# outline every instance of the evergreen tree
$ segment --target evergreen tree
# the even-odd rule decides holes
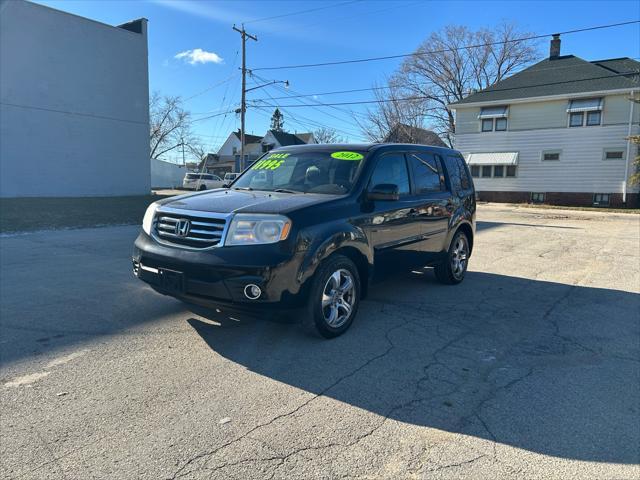
[[[278,108],[276,108],[271,118],[271,126],[270,128],[271,130],[280,132],[284,131],[284,117],[283,115]]]

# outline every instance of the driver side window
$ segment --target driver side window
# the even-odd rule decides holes
[[[410,191],[409,182],[409,178],[405,158],[402,153],[385,154],[379,159],[369,182],[369,189],[379,184],[394,184],[398,186],[399,195],[408,195]]]

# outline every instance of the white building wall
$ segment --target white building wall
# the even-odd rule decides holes
[[[232,132],[227,139],[220,148],[217,153],[221,156],[231,156],[236,154],[240,152],[241,143],[237,136]],[[237,150],[234,153],[234,147]]]
[[[519,157],[516,178],[473,178],[477,191],[597,192],[606,193],[621,193],[625,174],[625,160],[604,160],[604,149],[613,148],[626,150],[627,142],[628,125],[623,125],[571,128],[559,128],[517,131],[457,134],[455,148],[463,153],[502,152],[519,152]],[[562,151],[560,161],[541,161],[542,150],[558,150]],[[636,124],[632,130],[637,134],[640,130]]]
[[[98,196],[146,194],[150,188],[147,39],[146,20],[142,20],[142,34],[118,28],[21,0],[0,0],[0,196]]]
[[[156,159],[151,159],[151,188],[169,188],[182,187],[184,177],[187,171],[185,166]]]

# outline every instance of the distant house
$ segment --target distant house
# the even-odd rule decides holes
[[[241,170],[241,132],[238,130],[231,133],[222,145],[216,154],[208,154],[206,161],[206,168],[210,173],[221,174],[228,172],[237,172]],[[256,135],[245,133],[245,147],[244,151],[246,164],[252,163],[262,154],[261,137]]]
[[[292,133],[269,130],[263,137],[245,133],[244,166],[245,167],[251,164],[264,153],[276,148],[289,145],[298,145],[310,143],[316,143],[313,137],[313,133]],[[240,130],[231,133],[216,154],[209,153],[206,158],[204,168],[207,172],[222,175],[227,172],[240,172],[243,168],[241,160],[241,135]]]
[[[455,148],[463,153],[469,165],[480,198],[487,201],[534,202],[567,205],[638,205],[638,189],[627,185],[636,151],[627,136],[639,133],[640,106],[631,100],[640,94],[640,62],[627,58],[587,61],[572,55],[560,56],[560,35],[554,35],[548,58],[507,78],[491,87],[473,94],[451,105],[456,117]]]
[[[312,133],[291,133],[273,130],[269,130],[262,139],[261,143],[263,153],[282,146],[298,145],[316,143]]]
[[[384,142],[395,143],[421,144],[442,147],[448,147],[435,132],[417,127],[413,127],[405,124],[397,123],[384,139]]]

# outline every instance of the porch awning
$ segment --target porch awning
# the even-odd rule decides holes
[[[466,155],[466,160],[469,165],[518,165],[518,152],[493,152],[491,153],[471,153]]]

